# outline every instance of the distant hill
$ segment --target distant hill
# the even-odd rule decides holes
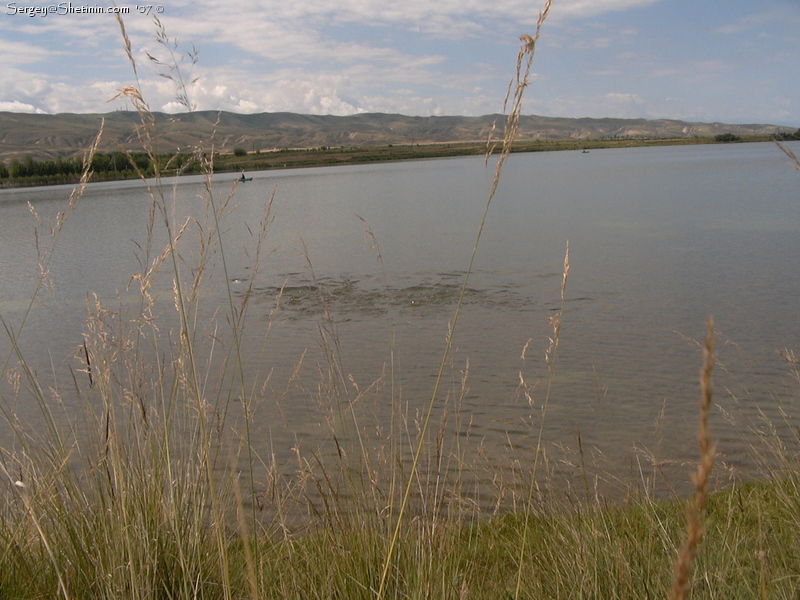
[[[155,113],[159,134],[159,151],[170,152],[198,147],[210,148],[212,138],[216,149],[226,153],[238,146],[248,151],[290,148],[342,147],[485,141],[493,125],[502,133],[503,115],[489,115],[477,117],[413,117],[394,114],[371,113],[340,117],[286,113],[241,114],[212,111],[199,111],[194,113],[175,114]],[[73,155],[86,149],[99,131],[101,119],[106,118],[100,151],[114,151],[120,145],[132,150],[139,150],[135,129],[140,120],[135,112],[117,111],[105,114],[65,114],[49,115],[0,112],[0,161],[30,155],[37,160]],[[739,135],[768,134],[797,131],[793,128],[761,124],[739,125],[716,123],[698,123],[673,120],[562,118],[523,116],[520,122],[518,140],[548,139],[553,140],[571,139],[708,137],[724,133]]]

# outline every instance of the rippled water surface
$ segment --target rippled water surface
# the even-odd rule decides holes
[[[701,340],[707,315],[713,315],[718,330],[717,409],[711,417],[724,463],[742,469],[746,444],[742,434],[763,412],[772,418],[796,418],[798,384],[781,352],[800,348],[800,174],[789,167],[782,152],[772,144],[740,144],[512,155],[489,214],[457,327],[440,400],[469,427],[469,437],[489,461],[504,462],[516,449],[530,449],[542,421],[545,441],[569,456],[580,445],[585,457],[609,472],[631,475],[648,455],[677,466],[676,478],[685,475],[684,461],[694,458]],[[319,396],[321,371],[336,362],[351,400],[378,382],[360,401],[378,429],[389,421],[393,396],[411,424],[430,398],[493,173],[480,157],[262,173],[237,188],[226,220],[225,255],[233,299],[251,298],[243,342],[248,377],[260,381],[254,432],[262,447],[289,460],[293,446],[313,448],[326,436]],[[91,184],[64,229],[50,267],[53,289],[44,289],[22,325],[37,279],[37,257],[29,202],[45,223],[65,206],[68,188],[9,190],[0,193],[0,315],[20,336],[20,348],[46,383],[58,389],[69,410],[69,366],[80,343],[88,296],[96,292],[108,305],[136,298],[127,287],[145,251],[149,202],[141,183]],[[214,309],[223,306],[215,322],[224,324],[228,288],[218,254],[203,287],[201,331],[212,334]],[[176,222],[203,217],[202,181],[186,177],[172,189]],[[544,357],[553,334],[551,318],[561,310],[562,271],[567,240],[570,264],[557,359],[548,367]],[[272,221],[256,275],[252,266],[254,230],[273,191]],[[231,189],[232,177],[220,175],[214,188],[220,202]],[[171,278],[164,276],[159,283],[165,313],[171,304]],[[192,263],[191,247],[181,259],[187,271]],[[521,377],[529,387],[529,400],[520,389]],[[5,360],[10,346],[5,338],[0,344]],[[542,410],[552,376],[547,412]]]

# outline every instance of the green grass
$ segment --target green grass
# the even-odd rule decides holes
[[[268,536],[247,539],[227,532],[224,546],[219,548],[205,518],[186,507],[176,515],[165,495],[151,491],[126,499],[127,507],[105,506],[98,512],[64,498],[33,503],[53,547],[69,598],[225,598],[227,586],[231,598],[375,598],[388,539],[385,525],[370,512],[349,514],[341,523],[322,523],[301,535],[275,539]],[[664,598],[670,589],[672,565],[685,528],[682,501],[656,502],[642,496],[622,505],[579,506],[568,509],[553,507],[532,516],[523,553],[521,598]],[[795,598],[800,581],[800,505],[797,474],[769,483],[739,484],[711,496],[707,514],[707,529],[701,553],[694,566],[692,598]],[[513,598],[524,519],[518,513],[464,523],[412,520],[399,539],[385,596],[404,598]],[[58,595],[58,573],[26,516],[5,511],[2,532],[3,548],[0,590],[4,598],[50,598]],[[225,551],[229,565],[228,581],[223,581],[216,557]],[[258,560],[247,560],[244,544]]]

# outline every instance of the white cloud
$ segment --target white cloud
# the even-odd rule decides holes
[[[756,28],[763,28],[771,24],[789,21],[793,21],[797,23],[800,17],[796,8],[787,10],[779,7],[768,7],[766,8],[759,6],[757,12],[737,18],[712,30],[712,33],[727,35],[737,35]]]
[[[409,0],[399,3],[395,0],[309,0],[298,2],[243,0],[222,11],[218,3],[210,0],[198,0],[189,7],[186,3],[171,4],[161,17],[169,33],[181,39],[202,40],[206,42],[233,44],[246,51],[275,60],[293,60],[300,56],[307,58],[329,57],[338,51],[333,40],[321,32],[335,27],[340,33],[355,25],[391,35],[411,33],[425,37],[450,40],[456,43],[470,38],[497,39],[498,35],[508,33],[515,36],[535,23],[545,0],[539,3],[528,0],[499,0],[489,3],[484,0]],[[551,10],[551,18],[583,18],[650,5],[660,0],[559,0]],[[147,24],[144,19],[128,18],[133,22],[137,33],[146,33],[140,28]],[[201,18],[207,14],[215,14],[213,19]],[[513,27],[515,31],[501,31]]]
[[[561,0],[551,8],[552,15],[555,19],[570,18],[585,18],[597,16],[604,13],[623,11],[638,8],[646,7],[660,2],[662,0]]]
[[[30,104],[28,104],[17,101],[8,102],[0,101],[0,111],[26,113],[47,114],[46,112]]]
[[[46,48],[25,42],[15,41],[0,38],[0,54],[5,57],[6,64],[12,64],[16,66],[38,62],[48,59],[51,54]]]
[[[401,112],[408,114],[483,114],[499,111],[514,64],[518,33],[531,32],[545,0],[407,0],[401,4],[394,0],[243,0],[225,7],[209,0],[172,0],[160,16],[169,36],[181,42],[175,51],[180,56],[193,41],[201,57],[195,69],[183,62],[189,95],[199,108],[251,112],[284,110],[315,113],[348,114],[363,111]],[[686,107],[712,103],[711,111],[724,110],[712,94],[721,92],[714,78],[743,90],[730,104],[745,102],[754,74],[770,63],[776,71],[761,80],[764,98],[777,98],[781,89],[792,98],[798,86],[782,76],[781,61],[798,53],[791,18],[775,20],[775,1],[768,20],[747,15],[748,7],[729,11],[703,23],[711,31],[734,34],[748,27],[751,41],[769,33],[771,39],[759,46],[763,60],[758,60],[730,35],[714,35],[715,48],[707,45],[708,37],[688,39],[678,50],[657,45],[658,33],[670,38],[669,28],[687,17],[663,0],[555,0],[541,42],[535,68],[541,73],[528,96],[535,112],[568,116],[658,116],[668,103],[654,106],[652,98],[677,97]],[[81,112],[110,110],[121,106],[104,104],[121,85],[134,82],[114,17],[85,15],[34,19],[9,17],[0,20],[0,50],[15,60],[0,67],[0,101],[18,109]],[[153,18],[132,14],[124,18],[144,93],[154,110],[184,110],[175,98],[175,84],[162,78],[146,56],[148,52],[170,62],[164,48],[155,41]],[[663,15],[674,9],[676,23],[648,23],[646,7],[662,2]],[[781,5],[784,15],[799,16]]]
[[[411,114],[485,114],[499,111],[501,99],[495,91],[480,85],[480,77],[474,79],[443,73],[437,77],[425,70],[405,71],[400,67],[389,65],[382,70],[359,67],[334,73],[296,69],[286,69],[255,78],[246,71],[204,72],[198,80],[187,87],[188,97],[198,110],[222,110],[247,113],[288,111],[315,114],[349,115],[364,112],[385,112]],[[175,84],[162,78],[148,77],[140,80],[143,93],[153,109],[168,112],[182,112],[187,109],[177,101]],[[111,89],[114,84],[108,82],[94,86],[97,90]],[[107,108],[124,108],[124,100],[119,100]],[[420,93],[420,87],[431,90],[429,94]]]

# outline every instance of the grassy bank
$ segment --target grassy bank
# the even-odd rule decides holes
[[[151,492],[130,502],[128,517],[116,524],[108,514],[86,513],[86,506],[59,506],[43,512],[42,498],[32,503],[55,556],[54,561],[36,540],[44,540],[26,516],[4,517],[0,589],[4,598],[52,598],[58,596],[59,576],[64,582],[65,598],[321,598],[374,599],[388,541],[386,524],[371,512],[349,513],[346,520],[321,524],[301,536],[243,537],[227,533],[221,547],[210,529],[179,515],[163,495]],[[654,502],[639,496],[623,506],[584,505],[538,512],[531,518],[521,566],[523,598],[558,599],[665,598],[670,588],[672,564],[680,546],[685,521],[681,502]],[[797,472],[767,484],[737,485],[711,497],[707,514],[708,527],[701,553],[694,566],[692,598],[795,598],[800,581],[800,504]],[[385,597],[394,598],[513,598],[525,520],[513,514],[469,523],[420,519],[411,520],[399,541]],[[221,574],[220,563],[224,552],[227,574]],[[111,525],[121,530],[111,534]]]
[[[475,155],[484,155],[486,151],[486,141],[471,143],[460,143],[400,145],[353,148],[331,148],[284,150],[273,152],[249,153],[240,157],[230,154],[220,156],[215,162],[215,168],[224,171],[253,171],[280,168],[309,167],[356,164]],[[720,143],[712,137],[683,138],[564,140],[552,140],[514,141],[510,148],[511,153],[524,152],[576,151],[606,148],[626,148],[658,146],[690,145]],[[770,135],[741,137],[739,142],[757,142],[770,141],[774,138]]]
[[[483,156],[487,149],[485,142],[399,145],[329,148],[290,149],[248,152],[243,150],[219,154],[214,159],[214,171],[219,172],[248,172],[281,169],[349,165],[462,156]],[[679,138],[646,138],[515,141],[510,147],[511,153],[566,151],[579,151],[608,148],[626,148],[730,143],[718,141],[713,137],[683,137]],[[0,169],[0,187],[4,188],[72,184],[80,182],[80,164],[69,172],[60,173],[55,161],[48,161],[47,168],[36,169],[39,163],[30,160],[29,170],[43,172],[35,175],[13,175],[14,169],[5,169],[5,176]],[[158,155],[164,173],[199,174],[203,171],[202,160],[190,154],[174,155]],[[111,169],[108,158],[94,168],[89,181],[112,181],[139,178],[136,169],[117,167],[125,160],[120,151]],[[737,143],[773,141],[776,137],[768,135],[739,136]],[[153,177],[153,171],[144,166],[145,176]]]

